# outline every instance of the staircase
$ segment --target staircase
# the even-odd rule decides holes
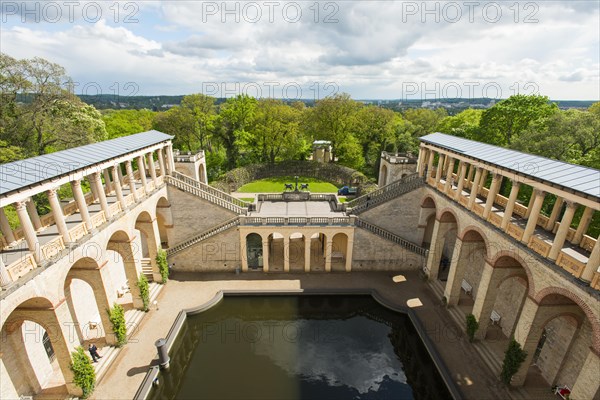
[[[346,208],[346,212],[348,215],[352,214],[356,215],[367,210],[412,191],[424,185],[424,180],[416,173],[414,173],[380,188],[375,191],[357,198],[349,202],[345,203]]]
[[[403,238],[398,235],[384,229],[376,225],[357,218],[355,224],[355,225],[371,232],[385,239],[395,243],[411,251],[424,257],[427,257],[428,250],[413,243]]]
[[[141,261],[142,273],[147,279],[149,283],[154,282],[153,273],[151,262],[150,258],[142,258]]]
[[[239,217],[235,217],[221,224],[215,226],[185,241],[175,245],[167,250],[167,255],[171,256],[187,248],[231,228],[239,225]]]
[[[172,176],[166,176],[167,183],[187,192],[195,195],[236,213],[246,215],[247,213],[249,204],[211,186],[176,171],[173,171]]]

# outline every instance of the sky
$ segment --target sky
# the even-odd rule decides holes
[[[260,97],[318,99],[341,92],[349,93],[355,99],[429,100],[435,98],[506,98],[513,94],[542,94],[556,100],[600,100],[600,0],[574,1],[270,1],[72,1],[68,0],[33,2],[0,0],[0,51],[18,59],[41,57],[63,66],[76,83],[75,94],[166,95],[201,93],[217,97],[227,97],[244,94]]]

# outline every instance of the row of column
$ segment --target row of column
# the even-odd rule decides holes
[[[470,186],[470,190],[466,207],[470,210],[474,209],[478,195],[486,185],[488,170],[460,160],[458,164],[458,183],[453,181],[453,177],[456,161],[451,155],[437,152],[432,149],[421,147],[424,156],[420,157],[419,173],[436,188],[441,181],[442,176],[445,176],[444,192],[450,196],[456,201],[460,201],[465,185]],[[558,196],[552,211],[543,229],[552,232],[562,208],[565,204],[565,210],[554,238],[547,258],[556,261],[566,241],[574,214],[578,206],[577,203]],[[534,189],[524,216],[527,221],[521,240],[524,244],[528,244],[536,228],[546,193],[538,189]],[[507,233],[512,218],[521,183],[511,179],[511,190],[500,226]],[[497,196],[500,190],[504,176],[498,173],[492,173],[492,180],[488,193],[482,216],[485,220],[489,218]],[[590,282],[600,263],[600,238],[598,238],[580,279]],[[571,243],[577,245],[581,242],[591,222],[594,210],[590,207],[586,207]],[[438,161],[435,177],[431,180],[434,158],[438,153]],[[452,195],[449,191],[455,183],[457,187],[456,193]]]
[[[116,192],[117,200],[124,211],[127,207],[122,187],[125,183],[125,178],[122,173],[119,163],[100,172],[95,172],[87,176],[93,196],[98,200],[107,221],[113,216],[108,204],[106,193]],[[18,216],[26,243],[37,264],[41,263],[40,245],[37,234],[43,227],[34,202],[31,197],[26,200],[13,203]],[[66,219],[57,194],[57,188],[51,188],[45,192],[49,201],[56,228],[66,245],[72,241],[66,223]],[[146,175],[146,170],[148,170],[155,187],[159,186],[153,151],[136,157],[142,185],[146,194],[151,192]],[[81,185],[82,178],[69,181],[77,208],[88,231],[94,228],[86,200]],[[166,156],[162,147],[156,151],[161,175],[164,179],[165,175],[174,171],[174,162],[172,145],[170,142],[166,147]],[[9,223],[3,208],[0,208],[0,229],[8,245],[13,245],[17,241]],[[136,203],[139,199],[131,160],[126,160],[125,165],[129,189]],[[0,285],[5,286],[11,282],[3,262],[0,266]],[[102,183],[101,173],[104,177],[105,184]]]

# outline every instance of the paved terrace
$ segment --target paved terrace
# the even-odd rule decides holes
[[[459,325],[455,323],[429,287],[416,272],[405,273],[406,281],[398,283],[392,282],[393,272],[314,274],[267,274],[258,272],[243,275],[225,274],[197,274],[175,273],[158,296],[158,309],[151,309],[138,327],[139,334],[135,334],[126,347],[118,354],[112,367],[99,384],[92,398],[100,400],[132,398],[144,378],[149,366],[156,365],[156,351],[154,343],[157,339],[166,336],[180,310],[199,306],[209,301],[221,290],[249,290],[264,291],[298,289],[341,289],[348,288],[375,289],[390,303],[397,306],[406,306],[409,300],[418,298],[417,306],[413,308],[448,368],[459,389],[466,399],[555,399],[544,380],[531,379],[524,388],[508,389],[494,375],[468,340]]]

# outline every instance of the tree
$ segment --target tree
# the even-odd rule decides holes
[[[514,140],[534,122],[542,120],[548,117],[559,110],[555,103],[549,103],[548,97],[539,95],[514,95],[506,99],[501,101],[490,108],[484,111],[481,117],[479,134],[477,140],[502,146],[511,146]]]
[[[240,139],[245,140],[246,136],[251,129],[255,119],[257,103],[256,99],[247,95],[238,95],[237,97],[227,99],[227,101],[221,105],[219,116],[217,123],[216,135],[220,140],[226,150],[227,160],[226,160],[228,169],[233,169],[238,163],[240,156]]]
[[[23,149],[17,146],[10,145],[5,141],[0,140],[0,164],[6,163],[18,160],[24,158]]]
[[[190,132],[198,143],[200,149],[209,149],[211,137],[214,131],[214,126],[216,119],[215,98],[202,94],[194,94],[183,97],[180,108],[184,113],[185,117],[191,120],[192,129]]]
[[[413,135],[417,137],[423,136],[435,132],[438,125],[447,115],[445,108],[439,108],[435,110],[420,108],[417,109],[408,109],[404,111],[403,118],[410,122],[415,128]]]
[[[454,116],[448,116],[442,119],[437,126],[436,130],[440,132],[469,139],[473,139],[477,136],[477,132],[479,128],[480,120],[484,110],[467,109]]]
[[[147,109],[143,109],[139,110],[107,110],[102,113],[102,119],[105,124],[108,139],[116,138],[150,130],[153,125],[154,119],[157,113]]]
[[[359,110],[356,115],[356,123],[354,129],[354,135],[362,148],[362,155],[367,166],[372,168],[371,172],[376,174],[379,169],[380,158],[381,152],[389,146],[394,144],[396,137],[396,127],[401,117],[393,111],[376,106],[370,105]]]
[[[514,337],[509,343],[509,345],[506,351],[502,367],[501,376],[502,381],[507,385],[509,385],[511,381],[513,375],[518,371],[520,366],[526,358],[527,354],[525,351],[523,351],[519,343],[514,340]]]
[[[85,399],[94,391],[96,380],[95,370],[89,358],[85,353],[85,351],[82,346],[78,346],[71,354],[72,361],[70,367],[73,372],[74,378],[73,378],[75,385],[82,389],[82,397]]]

